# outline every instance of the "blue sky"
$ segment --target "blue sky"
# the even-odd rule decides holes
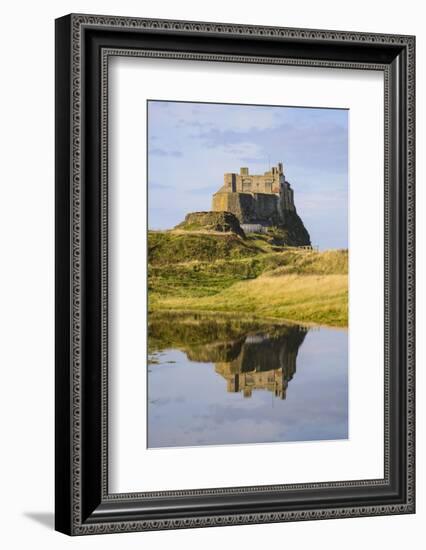
[[[212,194],[222,186],[224,172],[238,172],[241,166],[248,166],[251,173],[263,173],[278,162],[283,162],[285,175],[294,190],[296,208],[311,236],[312,243],[323,249],[348,247],[348,110],[222,104],[148,101],[148,224],[151,229],[171,228],[183,220],[187,212],[210,210]]]

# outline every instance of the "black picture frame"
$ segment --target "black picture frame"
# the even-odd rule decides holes
[[[56,20],[56,431],[56,514],[56,530],[71,535],[78,535],[164,529],[415,513],[414,405],[414,271],[415,37],[411,36],[132,18],[125,17],[71,14]],[[374,69],[384,72],[385,160],[385,292],[384,479],[198,490],[119,494],[108,494],[107,445],[108,362],[107,345],[107,167],[105,147],[108,107],[106,89],[108,55],[133,55],[137,51],[149,57],[204,59],[212,61],[295,64],[300,66],[339,67],[347,69]]]

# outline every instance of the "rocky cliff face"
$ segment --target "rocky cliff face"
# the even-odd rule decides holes
[[[293,246],[311,246],[310,236],[301,219],[295,211],[285,211],[284,222],[270,229],[273,234],[273,238],[274,244],[284,246],[282,245]]]

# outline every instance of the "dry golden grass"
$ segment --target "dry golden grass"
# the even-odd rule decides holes
[[[252,314],[264,318],[285,319],[311,323],[325,324],[337,326],[347,326],[348,320],[348,278],[346,274],[328,275],[277,275],[272,273],[263,275],[256,279],[237,283],[211,296],[199,297],[175,297],[171,296],[155,297],[155,310],[162,310],[209,311],[228,312]]]

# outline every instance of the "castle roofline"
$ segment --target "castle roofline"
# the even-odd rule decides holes
[[[240,167],[240,169],[239,173],[235,172],[231,172],[225,173],[225,177],[227,175],[238,176],[236,175],[243,176],[264,176],[283,175],[283,166],[282,162],[278,162],[277,166],[273,166],[272,169],[271,169],[267,171],[262,174],[250,174],[249,172],[249,168],[247,167]]]

